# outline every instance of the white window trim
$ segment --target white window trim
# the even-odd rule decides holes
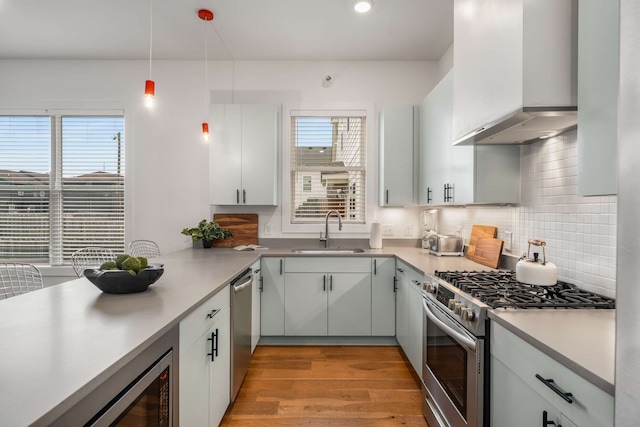
[[[366,202],[365,224],[355,224],[343,223],[343,229],[339,233],[345,237],[353,237],[348,234],[362,235],[370,233],[370,225],[375,207],[375,202],[377,177],[375,153],[377,149],[375,127],[377,121],[374,112],[374,104],[352,103],[329,103],[313,104],[305,103],[303,104],[284,104],[282,118],[281,183],[282,233],[305,233],[315,236],[324,231],[325,223],[310,224],[291,223],[290,213],[291,209],[291,161],[290,157],[291,149],[291,113],[294,112],[299,115],[325,116],[356,115],[365,113],[366,117]],[[331,222],[336,221],[333,217]]]

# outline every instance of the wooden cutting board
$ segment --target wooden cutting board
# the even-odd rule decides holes
[[[475,252],[478,238],[497,238],[497,227],[493,226],[482,225],[478,225],[474,224],[472,227],[471,235],[469,240],[469,244],[467,250],[467,258],[471,259]]]
[[[502,239],[482,237],[476,239],[474,254],[468,257],[470,260],[492,268],[498,268],[503,247],[504,242]]]
[[[213,240],[212,247],[232,247],[240,245],[258,244],[258,214],[213,214],[213,221],[217,222],[222,228],[227,228],[231,230],[233,234],[232,239],[218,240]]]

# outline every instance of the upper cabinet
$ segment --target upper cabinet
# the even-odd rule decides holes
[[[520,199],[520,147],[516,145],[502,145],[452,146],[451,139],[453,116],[453,92],[454,76],[458,71],[457,65],[454,70],[450,71],[423,100],[421,107],[420,146],[420,184],[419,201],[420,205],[467,204],[507,204],[518,203]]]
[[[577,0],[454,0],[454,62],[455,66],[453,103],[454,107],[453,138],[456,144],[509,144],[529,142],[541,137],[553,136],[575,127],[577,121],[576,42]]]
[[[579,10],[578,75],[578,194],[584,196],[617,194],[617,111],[619,72],[619,0],[580,0]]]
[[[415,152],[418,136],[418,108],[411,105],[388,106],[383,109],[379,117],[380,171],[379,169],[380,189],[379,201],[380,206],[399,206],[415,204],[416,176],[414,161],[416,157]]]
[[[209,173],[210,203],[216,205],[277,205],[277,155],[279,107],[272,105],[248,105],[229,104],[225,105],[212,105],[210,111],[212,136],[210,144],[210,162]]]

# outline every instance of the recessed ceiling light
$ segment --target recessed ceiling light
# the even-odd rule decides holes
[[[354,3],[354,8],[357,12],[362,13],[368,12],[372,7],[374,2],[372,1],[374,0],[356,0]]]

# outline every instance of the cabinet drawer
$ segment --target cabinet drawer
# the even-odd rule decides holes
[[[421,290],[422,283],[424,278],[424,274],[420,271],[416,270],[412,267],[405,263],[401,261],[396,261],[397,274],[403,274],[409,284],[411,288]]]
[[[216,319],[225,309],[229,309],[230,305],[230,291],[228,285],[221,289],[212,297],[207,301],[198,307],[180,322],[180,347],[181,351],[187,348],[204,333],[209,329]]]
[[[285,272],[289,273],[338,272],[361,272],[368,273],[371,269],[371,259],[368,257],[351,257],[348,256],[344,257],[293,257],[285,259]]]
[[[600,427],[613,426],[614,407],[614,400],[612,396],[518,337],[494,321],[491,324],[491,341],[490,346],[492,356],[498,359],[545,399],[559,409],[578,425]],[[553,383],[561,392],[572,393],[571,404],[536,377],[537,375],[547,380],[552,379]]]

